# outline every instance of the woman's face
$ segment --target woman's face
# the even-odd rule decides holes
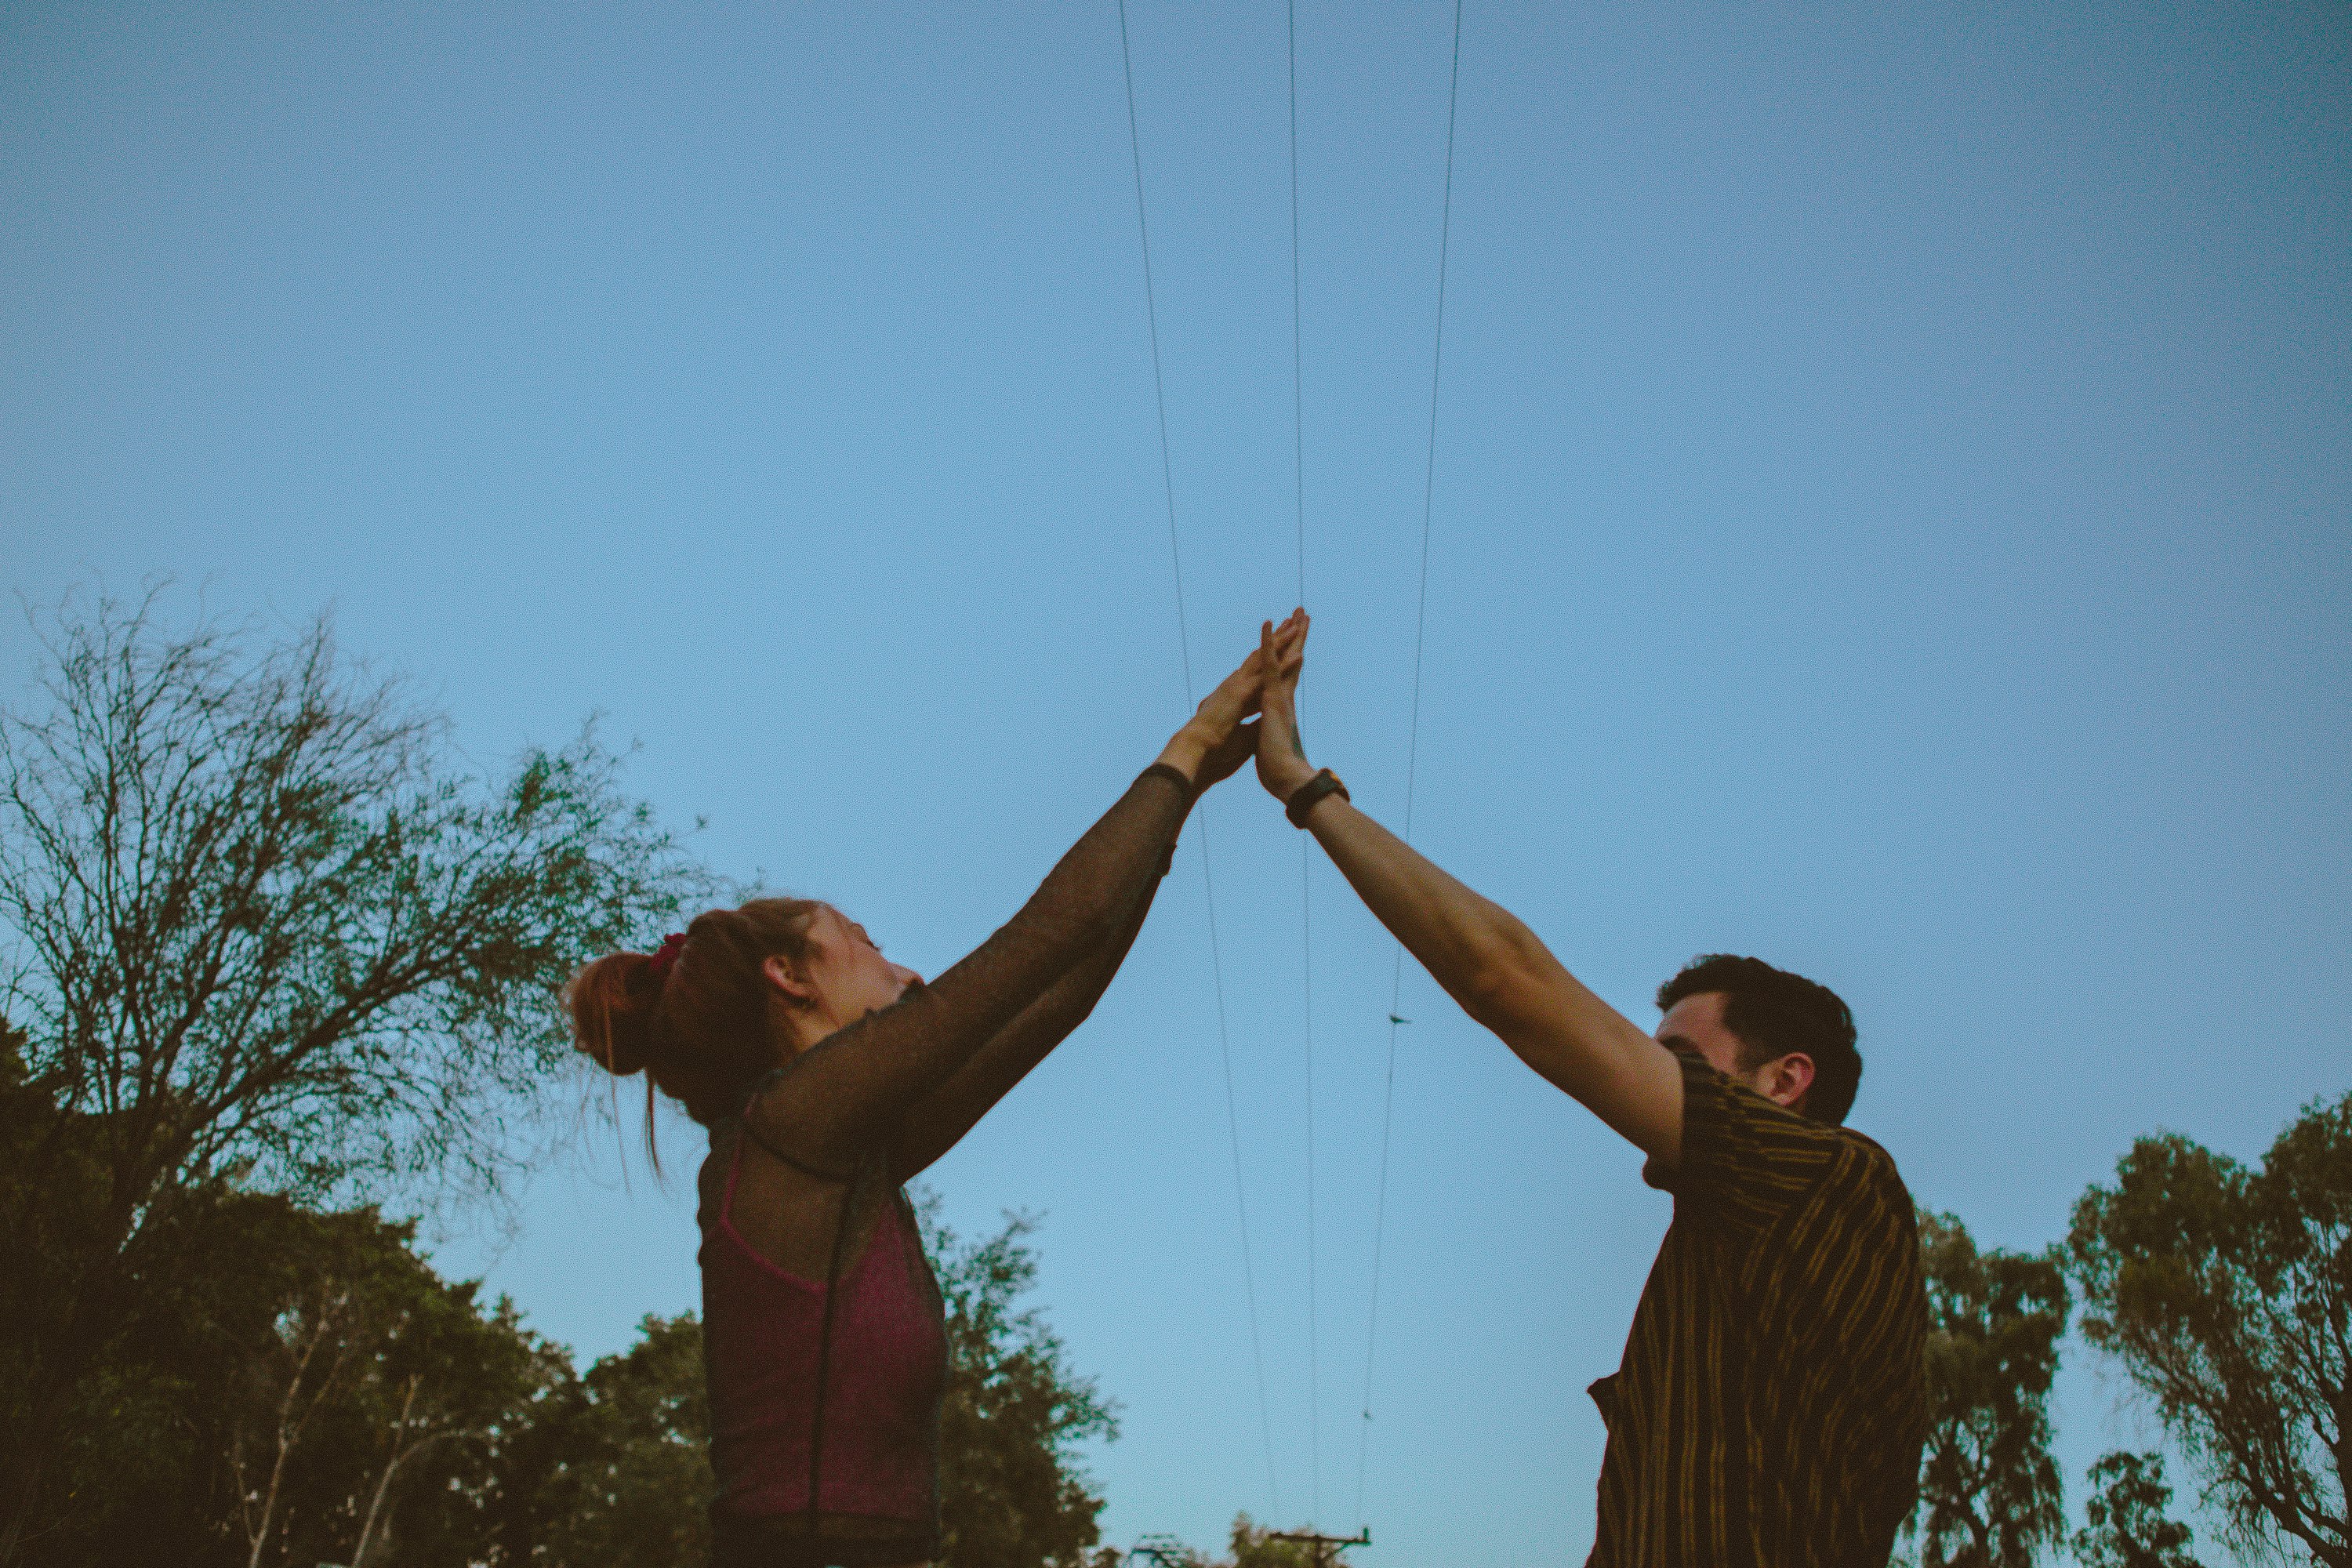
[[[920,984],[921,977],[913,970],[887,960],[865,929],[827,904],[813,916],[806,934],[809,950],[795,976],[805,994],[801,999],[812,1024],[818,1026],[817,1038],[893,1004],[910,984]]]

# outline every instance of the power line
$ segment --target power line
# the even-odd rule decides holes
[[[1297,93],[1296,62],[1296,0],[1288,0],[1289,135],[1291,186],[1291,242],[1293,268],[1294,422],[1295,486],[1297,525],[1298,604],[1305,605],[1306,566],[1303,474],[1303,402],[1299,210],[1299,171],[1297,143]]]
[[[1443,344],[1463,5],[1456,0],[1454,25],[1429,427],[1425,468],[1423,521],[1402,838],[1411,843],[1423,652]],[[1388,1050],[1376,1206],[1375,1244],[1367,1340],[1356,1510],[1361,1521],[1371,1416],[1371,1401],[1393,1099],[1397,1026],[1405,1021],[1399,1015],[1404,951],[1401,942],[1395,952],[1389,1017]]]
[[[1305,1096],[1310,1422],[1310,1468],[1312,1512],[1320,1515],[1319,1314],[1318,1310],[1311,916],[1312,836],[1301,835],[1302,989],[1303,993],[1302,1034],[1306,1092]],[[1299,184],[1296,30],[1296,0],[1287,0],[1287,64],[1288,68],[1294,374],[1294,458],[1298,605],[1306,603],[1303,425],[1303,347],[1299,225]]]
[[[1222,1060],[1252,1345],[1271,1500],[1276,1512],[1279,1512],[1278,1490],[1256,1300],[1237,1114],[1215,913],[1216,910],[1206,813],[1198,817],[1218,1037]],[[1157,330],[1156,298],[1152,277],[1126,2],[1118,0],[1122,57],[1147,303],[1148,319],[1185,699],[1188,711],[1195,706],[1170,447],[1164,383]]]

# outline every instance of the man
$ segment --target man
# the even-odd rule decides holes
[[[1644,1180],[1675,1194],[1675,1215],[1638,1306],[1619,1372],[1591,1386],[1609,1433],[1601,1470],[1594,1568],[1882,1566],[1914,1501],[1925,1428],[1925,1302],[1912,1203],[1889,1156],[1869,1139],[1842,1128],[1862,1070],[1850,1012],[1829,989],[1748,957],[1705,957],[1661,987],[1659,1029],[1649,1037],[1578,982],[1518,919],[1460,883],[1353,806],[1337,779],[1307,761],[1295,716],[1304,639],[1267,682],[1256,755],[1261,782],[1315,837],[1375,914],[1454,999],[1531,1067],[1646,1152]]]

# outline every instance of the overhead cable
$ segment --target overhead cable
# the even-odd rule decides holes
[[[1315,1515],[1320,1515],[1319,1307],[1318,1303],[1311,910],[1312,837],[1301,834],[1302,979],[1307,1196],[1307,1237],[1311,1500]],[[1307,601],[1304,496],[1303,395],[1303,345],[1300,268],[1296,0],[1287,0],[1294,386],[1294,458],[1298,605]]]
[[[1252,1253],[1221,959],[1207,817],[1204,811],[1196,817],[1206,905],[1216,1020],[1223,1077],[1237,1213],[1241,1236],[1244,1282],[1270,1497],[1276,1513],[1279,1513],[1278,1491]],[[1185,700],[1188,711],[1195,705],[1184,597],[1181,556],[1173,486],[1165,392],[1159,339],[1126,0],[1118,0],[1122,55],[1155,395]]]
[[[1423,514],[1406,782],[1402,837],[1411,843],[1421,700],[1441,373],[1461,42],[1463,3],[1456,0],[1454,22],[1429,423],[1425,466]],[[1399,943],[1393,963],[1376,1204],[1375,1240],[1367,1336],[1356,1510],[1361,1523],[1370,1430],[1373,1380],[1395,1077],[1397,1027],[1405,1021],[1400,1015],[1404,950]]]

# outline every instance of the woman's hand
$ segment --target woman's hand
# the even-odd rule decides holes
[[[1195,778],[1196,791],[1202,792],[1229,777],[1254,754],[1259,732],[1258,722],[1244,722],[1234,727],[1222,742],[1210,748],[1199,763]]]
[[[1259,699],[1263,715],[1257,725],[1256,765],[1260,782],[1278,801],[1286,802],[1318,772],[1304,753],[1296,710],[1296,692],[1303,670],[1304,648],[1310,623],[1306,612],[1297,609],[1278,629],[1269,623],[1263,627],[1258,658],[1263,667]]]
[[[1230,775],[1255,752],[1258,727],[1244,722],[1258,712],[1265,671],[1275,667],[1280,652],[1304,635],[1303,613],[1295,612],[1280,630],[1262,630],[1261,644],[1199,704],[1197,710],[1163,750],[1159,761],[1184,772],[1201,791]]]

